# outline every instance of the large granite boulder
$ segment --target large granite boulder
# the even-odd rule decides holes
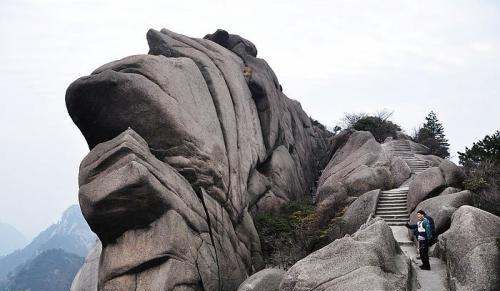
[[[471,290],[478,291],[487,291],[500,290],[500,252],[499,240],[500,238],[500,217],[476,208],[469,206],[461,206],[453,215],[450,229],[440,236],[436,249],[436,253],[446,262],[449,285],[452,291],[467,291]]]
[[[456,165],[452,162],[441,158],[429,155],[414,155],[419,157],[419,159],[427,161],[431,167],[416,175],[409,184],[409,190],[407,204],[409,211],[413,211],[420,202],[426,199],[437,195],[442,192],[449,193],[453,191],[453,189],[449,189],[444,192],[445,188],[461,186],[461,185],[464,180],[465,176],[461,168]]]
[[[268,268],[260,271],[254,274],[245,280],[239,287],[237,291],[278,291],[281,281],[286,271],[280,269],[272,268]]]
[[[472,201],[472,193],[467,190],[459,192],[445,195],[441,195],[422,201],[410,215],[410,223],[414,224],[418,221],[416,215],[418,210],[423,210],[434,219],[436,234],[441,234],[449,228],[451,222],[451,218],[454,212],[460,207],[464,205],[471,205]]]
[[[238,36],[218,31],[213,38],[203,39],[190,38],[164,29],[148,31],[149,54],[132,56],[104,65],[92,73],[73,82],[67,90],[66,101],[69,114],[84,136],[91,150],[80,166],[79,183],[79,199],[85,218],[102,243],[98,274],[99,290],[200,290],[236,290],[243,280],[263,267],[259,240],[250,212],[272,211],[287,201],[306,198],[330,155],[329,145],[331,134],[319,124],[313,123],[297,102],[285,96],[274,73],[264,60],[256,58],[257,50],[252,43]]]
[[[370,216],[374,214],[378,200],[381,190],[377,189],[368,192],[362,195],[353,202],[347,209],[345,213],[342,218],[345,222],[345,230],[347,234],[351,234],[357,231],[362,225],[366,223]]]
[[[465,178],[465,174],[462,169],[449,160],[443,160],[439,165],[439,167],[442,173],[445,180],[446,185],[449,186],[456,187],[460,187]]]
[[[100,242],[98,242],[94,247],[89,253],[85,259],[84,264],[78,272],[75,277],[72,283],[70,291],[98,291],[98,275],[99,263],[100,255],[102,250],[102,246]]]
[[[362,131],[352,131],[343,134],[342,139],[336,144],[340,144],[339,148],[334,154],[319,179],[316,194],[316,201],[321,212],[327,213],[328,212],[332,213],[339,210],[354,200],[362,194],[375,189],[391,189],[399,186],[410,177],[411,173],[410,169],[406,163],[400,158],[393,155],[377,142],[370,132]],[[331,211],[324,210],[329,208]]]
[[[407,198],[407,202],[408,210],[412,212],[419,203],[430,196],[435,195],[439,193],[445,188],[446,184],[443,176],[439,167],[431,167],[416,175],[409,185],[409,190]]]
[[[280,287],[280,291],[301,291],[312,290],[321,291],[325,290],[332,291],[336,290],[343,291],[351,290],[356,291],[368,290],[372,291],[407,290],[410,283],[410,261],[402,252],[394,238],[391,229],[382,219],[377,218],[372,220],[356,232],[353,236],[349,236],[336,240],[325,247],[309,255],[292,266],[285,275]]]
[[[458,188],[452,187],[448,187],[444,189],[439,195],[446,195],[456,193],[462,191]]]

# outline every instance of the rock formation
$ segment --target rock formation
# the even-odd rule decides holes
[[[418,204],[422,201],[438,194],[443,191],[447,187],[453,187],[460,186],[464,179],[464,174],[462,170],[452,162],[432,156],[420,156],[424,159],[431,160],[432,167],[416,175],[409,185],[408,202],[408,210],[413,211]]]
[[[385,150],[381,144],[377,142],[371,133],[364,131],[356,131],[351,133],[343,133],[334,139],[340,139],[342,144],[333,156],[324,170],[318,182],[318,186],[316,194],[316,199],[319,211],[323,217],[329,217],[336,211],[349,204],[362,194],[368,191],[376,189],[389,189],[394,188],[402,184],[411,174],[410,170],[403,160],[391,154]]]
[[[83,267],[79,270],[74,279],[72,283],[70,291],[96,291],[98,286],[97,277],[99,265],[100,256],[102,249],[102,245],[98,241],[94,248],[90,251],[85,260]]]
[[[410,283],[409,261],[401,252],[387,224],[382,219],[372,219],[358,230],[375,211],[381,191],[404,186],[408,193],[408,210],[413,210],[421,201],[437,194],[448,186],[460,186],[464,174],[452,163],[427,154],[426,147],[409,141],[404,142],[406,149],[395,154],[402,141],[389,139],[381,144],[368,132],[346,130],[334,136],[305,113],[298,102],[288,98],[270,66],[257,56],[257,46],[242,37],[220,30],[201,39],[188,37],[164,29],[147,31],[149,54],[131,56],[106,64],[71,84],[66,92],[66,104],[71,117],[87,141],[90,151],[79,167],[79,200],[85,219],[101,241],[89,256],[72,285],[71,291],[194,290],[264,290],[257,286],[273,287],[281,280],[282,272],[264,270],[260,241],[251,216],[277,210],[290,200],[314,200],[317,204],[317,216],[327,224],[333,217],[340,218],[344,227],[334,238],[338,240],[298,262],[285,275],[279,290],[406,290]],[[463,195],[450,188],[438,200],[455,209],[464,203],[455,200]],[[447,208],[441,223],[445,229],[452,213]],[[405,151],[411,152],[411,159],[404,158]],[[397,138],[409,138],[400,132]]]
[[[417,220],[417,210],[423,210],[434,219],[436,235],[438,235],[442,233],[450,227],[451,219],[454,212],[460,207],[464,205],[471,205],[472,201],[472,193],[467,190],[456,193],[441,195],[425,200],[419,204],[411,214],[410,219],[410,224],[416,224]]]
[[[292,199],[305,199],[330,155],[329,132],[308,117],[297,102],[286,97],[273,71],[264,60],[256,58],[257,50],[251,42],[221,30],[202,39],[190,38],[164,29],[148,31],[149,54],[132,56],[105,65],[72,83],[67,91],[66,102],[69,114],[84,136],[91,150],[80,166],[79,182],[80,188],[79,196],[83,214],[102,244],[98,274],[98,290],[235,290],[246,277],[263,267],[259,240],[250,213],[271,210]]]
[[[409,259],[404,255],[394,239],[391,229],[381,218],[372,220],[361,228],[352,236],[346,236],[311,254],[298,262],[287,271],[281,283],[280,291],[298,291],[315,290],[319,291],[350,290],[368,290],[372,291],[407,290],[411,283]]]
[[[440,236],[436,249],[439,256],[446,261],[449,285],[452,291],[471,290],[500,290],[500,218],[488,212],[469,206],[461,206],[453,215],[450,229]]]
[[[264,269],[254,274],[245,280],[239,287],[237,291],[278,291],[279,287],[285,273],[283,270],[274,268],[267,268],[269,269]]]

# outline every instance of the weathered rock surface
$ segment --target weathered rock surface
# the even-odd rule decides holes
[[[254,274],[248,278],[239,286],[238,291],[277,291],[279,288],[282,279],[285,273],[283,270],[274,268],[269,268],[260,271]]]
[[[380,194],[380,189],[376,189],[368,192],[362,195],[353,202],[347,209],[345,213],[342,218],[345,222],[345,227],[346,233],[351,234],[357,231],[362,225],[366,223],[368,219],[375,211],[376,206],[378,197]]]
[[[95,247],[91,250],[85,259],[84,264],[78,272],[75,277],[71,286],[70,291],[98,291],[98,275],[99,263],[100,255],[102,250],[102,246],[100,242],[98,242]]]
[[[235,290],[247,276],[263,267],[259,240],[249,211],[272,211],[288,200],[305,198],[330,156],[330,133],[311,121],[297,102],[286,97],[274,73],[264,60],[256,58],[257,50],[252,43],[238,36],[219,31],[205,39],[190,38],[164,29],[160,31],[150,30],[147,35],[150,50],[149,55],[132,56],[101,66],[89,76],[78,79],[67,89],[66,102],[70,115],[86,139],[91,151],[81,164],[79,180],[80,188],[79,198],[85,218],[102,243],[98,278],[99,290]]]
[[[403,253],[394,239],[391,229],[383,220],[377,218],[369,222],[353,235],[339,239],[299,261],[286,272],[280,287],[281,291],[329,290],[327,291],[340,290],[344,291],[351,290],[408,290],[410,279],[410,261]]]
[[[462,169],[450,161],[442,159],[441,158],[429,155],[418,155],[421,159],[425,159],[433,166],[422,172],[416,175],[416,176],[410,183],[407,204],[409,211],[413,211],[418,204],[422,201],[433,196],[435,196],[442,192],[449,193],[453,191],[453,189],[449,189],[445,191],[445,187],[456,187],[461,185],[465,177]]]
[[[432,167],[420,173],[410,182],[408,195],[407,202],[409,211],[413,211],[418,204],[425,199],[430,195],[435,194],[443,190],[446,185],[445,181],[438,167]]]
[[[462,191],[458,188],[452,187],[448,187],[442,191],[439,195],[446,195],[456,193]]]
[[[423,210],[434,219],[436,234],[440,234],[447,230],[450,227],[452,214],[460,207],[464,205],[470,205],[472,202],[472,193],[466,190],[461,192],[444,195],[441,195],[425,200],[419,204],[411,214],[410,217],[410,222],[414,225],[417,221],[416,212],[419,210]]]
[[[465,174],[461,168],[456,165],[452,162],[447,160],[443,160],[440,164],[439,167],[442,173],[445,180],[446,185],[455,187],[460,186],[461,186],[461,184],[465,178]]]
[[[469,206],[461,206],[453,215],[450,229],[441,235],[435,250],[441,258],[446,261],[450,289],[454,291],[485,290],[491,291],[500,289],[500,251],[498,240],[500,236],[500,217],[476,208]]]
[[[322,173],[318,183],[318,188],[316,193],[316,197],[319,211],[323,213],[334,213],[362,194],[375,189],[389,189],[397,187],[410,177],[411,172],[407,164],[400,158],[393,155],[386,151],[382,145],[375,140],[371,133],[363,131],[355,131],[351,133],[344,133],[338,144],[341,144]]]

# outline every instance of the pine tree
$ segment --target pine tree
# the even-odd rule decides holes
[[[426,122],[422,126],[417,132],[415,138],[414,136],[415,141],[426,146],[430,149],[430,154],[438,156],[444,158],[449,158],[449,144],[447,139],[444,133],[444,127],[439,121],[436,114],[432,110],[425,118]]]

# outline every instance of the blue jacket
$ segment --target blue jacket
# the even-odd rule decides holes
[[[416,224],[408,225],[410,229],[412,229],[414,233],[414,235],[418,237],[419,235],[422,236],[428,241],[432,239],[432,232],[430,224],[427,218],[424,217],[423,222],[423,227],[425,231],[426,232],[418,232],[418,225]]]

